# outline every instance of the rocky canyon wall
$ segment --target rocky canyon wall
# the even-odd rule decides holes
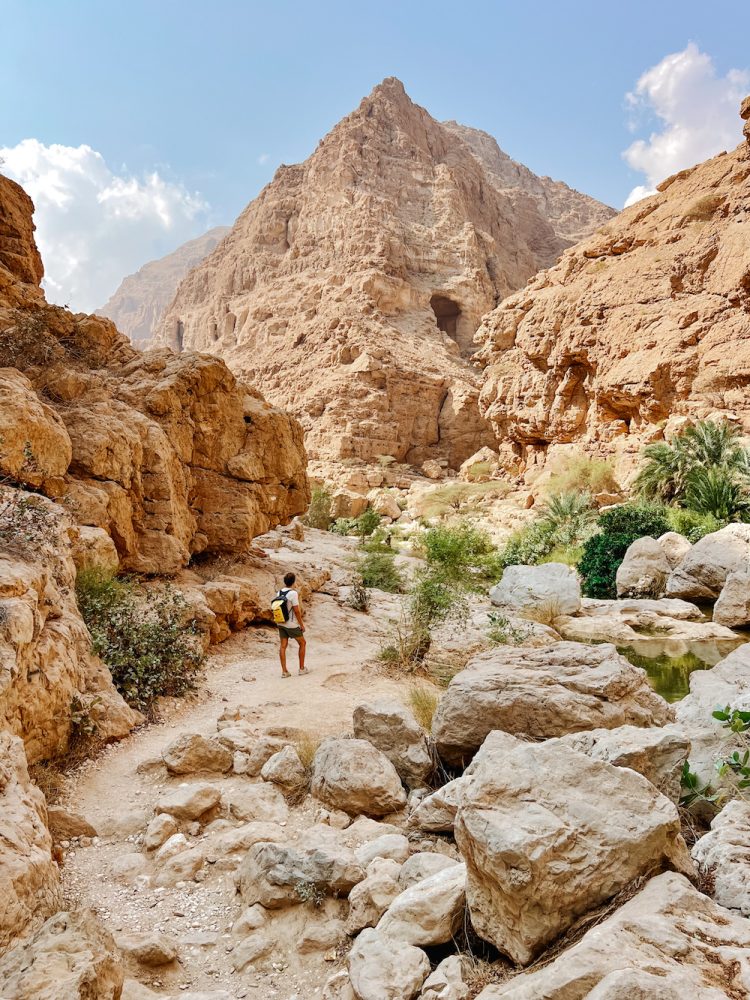
[[[720,413],[750,429],[750,146],[749,142],[666,179],[655,194],[622,212],[591,237],[567,251],[557,265],[540,273],[486,317],[478,336],[485,342],[479,356],[487,368],[479,404],[509,462],[531,463],[543,457],[550,445],[574,442],[590,450],[635,455],[645,442],[661,439],[666,421],[681,416],[701,418]],[[750,99],[743,104],[743,117],[750,118]]]
[[[543,212],[541,200],[519,185],[498,184],[457,128],[442,125],[410,100],[399,80],[387,79],[330,132],[304,164],[281,167],[260,196],[247,207],[218,248],[181,282],[157,338],[176,349],[201,349],[221,356],[236,371],[247,375],[272,401],[297,415],[305,428],[308,451],[315,458],[372,460],[383,454],[414,463],[440,456],[455,466],[493,436],[478,410],[479,373],[468,361],[474,350],[473,336],[484,314],[543,265],[549,265],[570,242]],[[591,228],[611,211],[600,205],[589,220]],[[596,204],[568,189],[570,204]]]

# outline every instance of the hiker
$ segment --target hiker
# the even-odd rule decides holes
[[[271,603],[272,612],[279,631],[280,640],[279,655],[283,679],[291,676],[286,666],[286,654],[289,638],[295,638],[299,648],[299,674],[304,675],[309,673],[305,666],[306,641],[304,635],[304,626],[298,592],[293,588],[296,580],[295,574],[287,573],[284,577],[284,587],[280,589]]]

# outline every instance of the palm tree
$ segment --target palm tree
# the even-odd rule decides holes
[[[645,461],[634,483],[635,490],[645,499],[655,499],[693,507],[687,496],[691,480],[693,484],[691,495],[698,502],[705,502],[725,508],[733,495],[740,506],[735,506],[733,516],[742,513],[741,499],[750,480],[750,455],[740,442],[741,430],[727,421],[717,422],[704,420],[692,425],[676,436],[671,444],[661,443],[647,446],[644,450]],[[717,474],[709,481],[702,475],[713,469]],[[736,490],[728,492],[730,484],[735,484]]]
[[[562,545],[570,545],[582,542],[589,535],[598,513],[590,494],[568,491],[550,496],[540,509],[539,522],[548,526],[554,532],[556,543]]]
[[[750,512],[750,498],[745,487],[731,471],[721,467],[698,467],[690,473],[685,494],[685,503],[687,507],[700,513],[711,514],[719,520],[727,522],[737,518],[744,519]]]

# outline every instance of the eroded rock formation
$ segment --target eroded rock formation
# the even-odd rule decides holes
[[[137,272],[124,278],[119,287],[97,314],[110,318],[117,326],[135,345],[142,346],[149,340],[161,321],[164,311],[171,301],[179,283],[186,274],[206,257],[229,231],[228,227],[219,226],[184,244],[168,255],[143,265]]]
[[[483,314],[569,245],[542,210],[540,200],[520,186],[502,190],[457,129],[439,124],[408,98],[400,82],[391,78],[379,85],[353,113],[339,123],[304,164],[280,167],[272,183],[246,208],[220,246],[182,281],[158,337],[175,348],[195,348],[219,354],[237,371],[249,375],[270,399],[299,416],[307,432],[306,443],[313,457],[371,460],[382,454],[417,463],[440,455],[455,467],[492,437],[477,409],[478,375],[465,359],[473,352],[473,337]],[[571,212],[582,198],[570,191]],[[600,220],[593,211],[589,230]]]
[[[239,381],[219,359],[187,353],[178,357],[166,350],[142,354],[134,349],[110,321],[46,305],[39,284],[43,270],[33,241],[32,204],[21,188],[0,177],[0,359],[0,474],[19,484],[39,489],[68,507],[78,524],[102,528],[115,540],[123,569],[152,574],[173,574],[197,552],[244,551],[253,537],[305,510],[308,498],[302,431],[297,422],[266,404],[257,391]]]
[[[595,234],[564,254],[558,265],[538,275],[486,317],[478,336],[485,341],[480,357],[488,366],[479,406],[492,425],[498,441],[508,445],[507,461],[534,462],[553,443],[578,442],[590,450],[636,452],[644,442],[661,439],[665,421],[680,415],[702,418],[718,412],[739,419],[750,429],[750,238],[750,142],[669,178],[660,185],[658,193],[624,211]]]

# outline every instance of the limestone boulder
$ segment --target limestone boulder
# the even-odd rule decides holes
[[[188,732],[179,736],[164,749],[162,757],[170,774],[182,775],[204,772],[216,772],[223,773],[231,770],[233,758],[231,753],[219,740]]]
[[[399,886],[404,890],[448,868],[459,863],[446,854],[429,851],[421,851],[414,854],[404,862],[398,875]]]
[[[315,755],[312,766],[311,792],[314,796],[331,808],[340,809],[352,815],[383,816],[401,809],[406,804],[406,795],[397,772],[390,760],[370,743],[361,739],[328,739],[321,744]]]
[[[357,1000],[412,1000],[419,992],[430,970],[429,960],[425,952],[418,948],[391,938],[386,938],[375,929],[367,928],[358,935],[350,952],[347,961],[350,980]]]
[[[283,739],[266,735],[259,738],[248,752],[247,770],[246,772],[249,776],[254,777],[260,775],[262,768],[268,759],[285,748],[290,745],[290,741]]]
[[[255,783],[244,782],[224,793],[223,799],[232,817],[243,822],[253,821],[279,823],[285,823],[289,816],[289,807],[281,790],[271,783]]]
[[[508,753],[488,755],[474,773],[456,818],[455,837],[467,867],[467,900],[474,930],[517,963],[528,964],[551,942],[582,916],[619,892],[637,878],[668,868],[694,873],[682,834],[676,807],[639,774],[583,755],[559,743],[518,743]]]
[[[690,741],[685,735],[666,728],[642,728],[631,726],[623,726],[612,730],[600,729],[566,735],[556,741],[597,760],[602,760],[619,767],[626,767],[644,776],[663,794],[674,802],[678,802],[681,794],[681,772],[690,752]]]
[[[663,725],[673,717],[670,707],[651,687],[644,671],[634,666],[608,643],[593,646],[572,642],[559,642],[550,646],[535,648],[502,647],[476,656],[451,681],[433,718],[433,734],[440,757],[452,766],[468,762],[493,729],[541,739],[594,728],[615,728],[622,725],[653,726]]]
[[[123,968],[113,938],[91,911],[83,910],[75,912],[59,912],[48,920],[32,936],[0,957],[0,995],[5,1000],[110,1000],[120,1000],[124,979]]]
[[[741,628],[750,624],[750,562],[747,567],[730,572],[714,606],[713,613],[713,621],[718,624],[734,628]]]
[[[173,816],[165,813],[159,813],[150,821],[144,834],[143,843],[144,850],[153,851],[157,850],[171,837],[178,833],[178,826]]]
[[[382,936],[418,946],[429,946],[447,943],[454,938],[462,922],[466,898],[466,865],[454,864],[443,869],[405,889],[391,904],[377,925],[377,930]]]
[[[384,491],[377,494],[373,501],[373,509],[382,516],[392,520],[398,520],[401,514],[401,510],[399,506],[396,497],[390,492]]]
[[[510,566],[505,569],[501,581],[490,590],[490,599],[494,605],[505,609],[512,613],[535,617],[543,615],[545,621],[553,621],[558,615],[575,614],[581,607],[581,590],[578,575],[572,567],[559,563],[547,563],[537,566]]]
[[[660,536],[657,540],[665,555],[670,568],[673,569],[683,560],[692,547],[692,543],[683,535],[677,532],[669,531]]]
[[[462,798],[462,791],[465,785],[464,777],[460,777],[450,781],[419,801],[409,816],[409,825],[428,832],[452,832],[456,814]]]
[[[467,1000],[470,992],[465,980],[470,970],[469,960],[463,955],[450,955],[440,963],[425,981],[418,1000]]]
[[[31,782],[21,740],[4,731],[0,736],[0,901],[0,954],[7,950],[17,938],[46,919],[59,907],[61,900],[58,869],[52,857],[52,838],[47,828],[47,812],[44,794]]]
[[[683,875],[670,871],[651,879],[644,888],[603,921],[587,931],[583,938],[542,969],[521,974],[505,983],[486,986],[477,1000],[596,1000],[657,1000],[719,1000],[745,994],[750,980],[750,923],[720,906],[693,887]]]
[[[89,821],[81,815],[70,811],[58,805],[47,806],[47,824],[52,835],[55,840],[68,839],[75,837],[93,837],[97,835],[97,831]]]
[[[374,927],[391,904],[402,892],[403,888],[392,873],[376,871],[371,874],[368,870],[367,877],[353,887],[349,895],[349,908],[346,924],[347,934],[355,935],[366,927]]]
[[[405,862],[410,853],[409,839],[401,834],[387,834],[366,842],[355,850],[356,859],[365,869],[373,861],[378,858],[393,860],[399,863]]]
[[[731,524],[716,532],[706,535],[695,543],[669,576],[666,593],[670,596],[702,601],[709,601],[718,598],[731,573],[750,569],[750,524]]]
[[[353,887],[365,878],[365,873],[351,850],[338,845],[314,847],[298,846],[262,842],[254,845],[247,854],[237,873],[237,888],[246,905],[261,904],[270,910],[311,900],[320,895],[346,896]]]
[[[711,874],[713,881],[713,890],[711,894],[716,902],[727,909],[739,911],[744,917],[750,917],[750,802],[735,799],[727,803],[721,811],[712,821],[710,831],[698,840],[692,848],[692,858],[701,869]]]
[[[169,964],[176,960],[178,954],[177,943],[167,935],[159,931],[149,931],[137,933],[124,934],[116,939],[117,946],[122,954],[127,958],[147,967],[156,967]]]
[[[642,598],[657,598],[663,595],[671,568],[662,544],[656,539],[647,536],[638,539],[629,546],[616,574],[617,597]]]
[[[182,785],[172,791],[166,791],[159,796],[155,804],[154,809],[156,814],[164,813],[181,820],[198,820],[217,805],[221,798],[221,792],[216,786],[204,783]]]
[[[111,537],[102,527],[78,526],[77,535],[73,542],[72,555],[77,571],[92,569],[103,571],[107,573],[116,573],[119,567],[119,558],[115,544]]]
[[[64,423],[54,409],[38,397],[31,382],[16,368],[0,368],[0,476],[34,488],[43,488],[50,480],[61,479],[67,471],[72,457],[72,445]]]
[[[410,787],[419,787],[424,785],[433,769],[433,762],[425,734],[410,711],[395,698],[378,698],[356,706],[353,715],[353,731],[356,738],[366,740],[387,756],[404,782]]]
[[[283,791],[289,794],[296,794],[307,787],[309,780],[308,773],[301,761],[295,748],[291,744],[269,758],[263,766],[261,773],[262,779],[276,785]]]

